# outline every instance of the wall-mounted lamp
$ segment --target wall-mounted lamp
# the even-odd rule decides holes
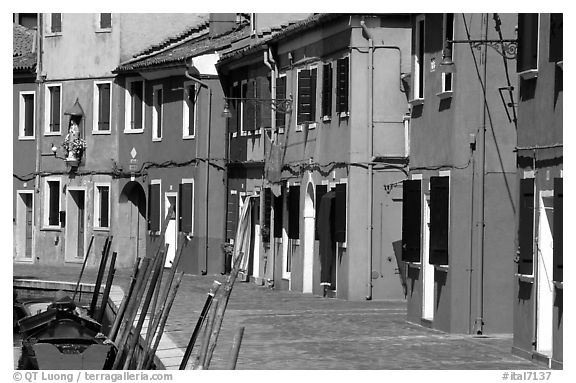
[[[65,158],[57,155],[58,147],[53,144],[55,143],[52,143],[50,148],[51,152],[49,153],[41,153],[41,156],[49,156],[57,158],[63,160],[65,160]]]
[[[443,58],[440,67],[441,71],[445,73],[452,73],[456,71],[454,63],[452,59],[452,45],[465,43],[478,50],[485,46],[492,48],[506,60],[513,60],[517,58],[517,39],[501,39],[497,40],[446,40],[443,52]]]
[[[226,97],[224,98],[225,102],[223,111],[222,112],[222,117],[227,118],[232,118],[232,113],[229,106],[229,102],[236,102],[238,101],[251,103],[255,105],[270,105],[270,108],[278,113],[285,114],[291,113],[292,109],[292,97],[286,99],[275,99],[253,98],[246,98]]]

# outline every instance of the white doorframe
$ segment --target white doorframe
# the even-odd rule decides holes
[[[307,185],[304,204],[304,237],[303,260],[303,293],[312,293],[313,289],[313,263],[315,234],[315,211],[314,206],[315,202],[314,185],[311,181]]]
[[[553,191],[541,191],[539,197],[539,205],[538,210],[539,214],[537,248],[537,273],[536,277],[537,289],[537,309],[536,332],[537,336],[536,343],[536,351],[544,355],[551,356],[552,352],[553,310],[554,291],[552,278],[553,266],[553,240],[551,224],[553,221]]]
[[[164,243],[169,245],[164,267],[170,268],[175,258],[177,244],[179,208],[178,203],[178,192],[165,192],[165,211],[163,217],[167,215],[170,208],[169,198],[173,197],[175,202],[174,219],[169,221],[165,234],[165,238]]]
[[[17,190],[18,197],[16,200],[16,231],[15,235],[16,245],[16,262],[28,262],[32,263],[34,260],[34,253],[35,235],[34,228],[35,224],[34,221],[35,217],[34,204],[34,190]],[[32,253],[30,258],[26,257],[26,206],[21,195],[30,195],[32,203],[32,239],[31,243]]]
[[[288,189],[287,187],[285,193],[283,193],[282,204],[283,213],[282,216],[282,266],[282,278],[289,280],[289,291],[291,288],[291,272],[287,271],[288,252],[290,247],[292,246],[292,240],[289,240],[288,235],[288,200],[287,195]]]
[[[88,219],[89,211],[87,206],[89,200],[86,187],[80,187],[68,186],[66,193],[66,205],[65,242],[65,262],[83,262],[87,248]],[[83,244],[84,254],[78,254],[78,243],[76,233],[77,235],[78,225],[77,218],[78,206],[72,196],[73,192],[84,192],[84,229]]]
[[[260,252],[261,246],[260,227],[261,229],[260,221],[260,217],[252,217],[252,219],[255,223],[254,228],[254,232],[253,257],[253,261],[252,276],[255,278],[260,278],[260,262],[261,254]],[[254,191],[254,197],[258,197],[258,201],[259,205],[258,212],[262,211],[262,203],[263,194],[258,191]]]
[[[423,278],[422,289],[423,289],[422,296],[422,318],[428,320],[433,320],[434,316],[434,266],[429,263],[430,253],[429,254],[430,232],[430,195],[423,194],[423,221],[422,234],[423,232],[422,241],[422,274]]]

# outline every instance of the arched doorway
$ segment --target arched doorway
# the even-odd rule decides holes
[[[308,182],[306,190],[303,215],[304,217],[304,242],[303,273],[303,293],[313,293],[313,266],[314,252],[315,230],[314,186],[312,182]]]
[[[114,239],[117,244],[119,249],[122,249],[122,259],[126,260],[127,265],[132,264],[137,257],[144,257],[146,253],[146,232],[147,228],[146,217],[146,196],[143,188],[137,181],[130,181],[124,186],[120,195],[119,204],[119,223],[117,233]]]

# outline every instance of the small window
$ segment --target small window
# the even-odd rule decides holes
[[[158,141],[162,139],[163,119],[163,90],[161,85],[153,87],[153,99],[152,122],[152,139]]]
[[[333,83],[332,78],[333,72],[332,67],[332,63],[327,63],[323,65],[323,71],[322,94],[322,113],[323,119],[329,119],[332,114],[332,85]]]
[[[518,238],[518,252],[519,257],[518,261],[518,274],[525,275],[533,275],[534,253],[534,219],[535,209],[534,178],[520,179],[520,200],[519,215]]]
[[[100,13],[99,28],[102,29],[111,29],[112,26],[111,13]]]
[[[273,200],[274,217],[274,221],[273,226],[274,226],[273,233],[274,238],[282,238],[283,226],[283,193],[278,196],[272,196]]]
[[[299,227],[300,219],[300,186],[290,186],[288,196],[288,238],[293,239],[300,239],[300,225]]]
[[[337,63],[336,96],[337,101],[336,106],[336,112],[339,113],[340,117],[344,117],[348,115],[349,109],[349,100],[348,102],[349,94],[349,57],[338,59]]]
[[[94,228],[109,228],[110,206],[110,184],[101,184],[95,183],[94,214]]]
[[[444,176],[440,177],[430,177],[430,260],[430,264],[441,265],[448,265],[449,215],[449,177]]]
[[[127,80],[126,94],[125,131],[129,133],[135,132],[140,133],[144,130],[144,80]]]
[[[241,99],[239,109],[239,113],[240,135],[246,135],[246,130],[247,108],[247,103],[246,99],[248,96],[248,84],[246,81],[242,81],[240,88],[240,97]]]
[[[414,99],[424,99],[424,77],[425,73],[424,66],[424,47],[425,25],[425,21],[424,16],[417,16],[416,21],[414,50],[414,81],[413,85],[414,93]]]
[[[35,135],[35,91],[26,91],[20,92],[19,111],[19,139],[33,139]]]
[[[316,119],[316,100],[317,68],[311,68],[309,69],[302,69],[298,71],[298,83],[297,122],[298,126],[305,123],[314,123]]]
[[[53,33],[61,33],[62,29],[62,14],[60,13],[52,13],[51,16],[50,32]]]
[[[230,93],[232,100],[227,101],[228,106],[230,111],[230,117],[228,120],[228,132],[233,134],[233,137],[235,137],[239,129],[239,125],[241,120],[240,107],[241,103],[239,99],[241,94],[240,91],[240,86],[236,81],[230,89]]]
[[[46,119],[45,123],[46,131],[45,130],[46,135],[55,134],[59,135],[61,132],[61,85],[46,85],[46,102],[45,107],[46,115]]]
[[[194,83],[184,83],[183,104],[183,138],[195,138],[195,131],[197,115],[197,102],[198,92],[196,87]]]
[[[539,15],[536,13],[523,13],[518,15],[518,46],[517,67],[517,71],[520,75],[524,72],[533,72],[538,70],[538,47]]]
[[[183,179],[181,184],[179,186],[179,225],[180,231],[189,235],[193,235],[194,219],[194,179]]]
[[[242,89],[243,93],[243,99],[251,99],[244,101],[243,115],[243,119],[242,128],[244,132],[254,132],[257,128],[259,113],[258,103],[252,100],[258,99],[258,86],[256,80],[251,79],[244,84]]]
[[[551,13],[550,16],[550,42],[549,57],[549,61],[557,63],[563,61],[563,13]]]
[[[444,42],[445,40],[444,50],[443,54],[444,58],[448,58],[452,59],[453,44],[447,41],[454,41],[454,13],[446,13],[444,21]],[[452,84],[453,80],[453,76],[452,73],[442,73],[442,92],[451,92],[453,88]]]
[[[149,186],[148,205],[148,229],[152,232],[156,233],[160,231],[160,217],[161,213],[160,208],[161,200],[160,202],[161,194],[161,180],[152,180]]]
[[[52,179],[47,179],[45,186],[44,221],[44,226],[49,227],[60,227],[60,180]]]
[[[111,82],[95,82],[94,107],[94,121],[93,132],[110,132],[111,101]]]
[[[402,223],[402,260],[408,262],[420,262],[421,220],[421,204],[422,200],[421,187],[421,180],[404,180],[403,185]]]
[[[286,74],[281,74],[276,81],[276,98],[284,100],[287,99],[286,84]],[[277,129],[278,128],[279,132],[283,132],[284,128],[286,124],[286,114],[281,112],[276,112],[276,118],[275,116],[276,124]]]

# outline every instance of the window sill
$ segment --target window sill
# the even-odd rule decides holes
[[[44,136],[61,136],[61,132],[46,132],[45,131]]]
[[[32,258],[15,258],[14,261],[15,263],[28,264],[32,264],[34,263],[34,259]]]
[[[112,32],[112,28],[101,28],[103,29],[98,29],[94,32],[97,33],[110,33]]]
[[[62,36],[62,32],[49,32],[44,35],[44,37],[50,38],[48,37],[55,37]]]
[[[131,129],[133,130],[124,130],[124,133],[127,134],[139,134],[144,133],[144,129],[135,130]]]
[[[92,133],[92,135],[110,135],[111,133],[111,131],[107,130],[109,131],[103,131],[93,130]]]
[[[110,230],[110,228],[108,227],[93,227],[94,232],[95,231],[102,232],[109,232]]]
[[[348,118],[350,116],[350,112],[348,111],[346,112],[340,112],[339,115],[340,118]]]
[[[558,62],[556,64],[562,71],[563,69],[563,60]]]
[[[424,98],[417,98],[419,99],[414,99],[409,101],[408,103],[413,106],[422,105],[424,104]]]
[[[284,134],[285,132],[285,128],[278,128],[278,134]]]
[[[194,139],[195,139],[195,135],[191,135],[193,136],[184,136],[181,138],[187,140]]]
[[[161,142],[162,140],[162,138],[152,138],[152,142]]]
[[[420,269],[422,266],[421,262],[406,262],[406,263],[409,267],[416,268]]]
[[[448,265],[434,265],[434,269],[438,271],[448,272],[450,268],[450,266]]]
[[[48,231],[61,232],[62,230],[63,229],[59,226],[45,226],[40,229],[42,231]]]
[[[296,125],[295,131],[298,132],[302,132],[303,130],[303,125]]]
[[[274,238],[274,243],[278,244],[282,244],[282,238]]]
[[[445,99],[450,98],[453,96],[453,91],[442,91],[444,92],[437,93],[436,96],[441,99]]]
[[[236,138],[237,136],[237,132],[233,132],[232,135],[233,138]]]
[[[308,128],[309,130],[314,129],[318,126],[317,125],[315,121],[314,123],[308,124]]]
[[[25,141],[30,141],[35,140],[35,137],[33,136],[20,136],[19,135],[18,140]]]
[[[559,290],[563,290],[563,282],[559,281],[554,281],[554,286]]]
[[[538,70],[536,69],[528,69],[530,70],[523,71],[519,73],[518,74],[521,79],[526,80],[527,80],[539,77],[538,76]]]
[[[77,257],[77,258],[65,260],[64,262],[70,264],[80,264],[84,262],[84,258]]]
[[[517,276],[520,281],[528,283],[534,283],[534,276],[532,275],[520,274],[516,273],[515,275]]]
[[[325,115],[327,116],[323,116],[322,119],[323,122],[330,122],[331,120],[331,116]]]
[[[338,245],[339,249],[340,248],[346,249],[347,247],[347,242],[339,242]]]

